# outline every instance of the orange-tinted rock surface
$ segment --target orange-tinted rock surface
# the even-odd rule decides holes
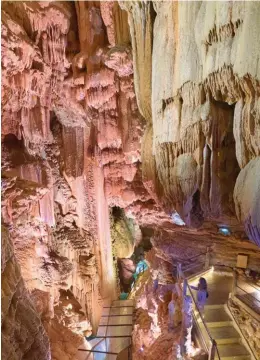
[[[3,222],[8,226],[16,257],[28,291],[32,294],[38,309],[42,308],[41,302],[48,304],[51,322],[45,323],[45,311],[38,310],[50,339],[52,358],[73,357],[73,347],[78,348],[78,341],[71,342],[72,349],[66,351],[56,335],[65,323],[67,331],[83,336],[96,329],[99,319],[103,298],[115,298],[117,291],[117,277],[114,265],[110,232],[109,206],[129,207],[138,201],[153,201],[142,184],[140,165],[141,155],[141,139],[144,123],[138,109],[134,93],[132,53],[126,12],[122,11],[117,3],[81,2],[72,3],[52,2],[13,3],[3,2],[2,9],[2,187],[3,200],[2,204]],[[68,291],[73,317],[60,308],[62,291]],[[120,257],[129,257],[134,247],[120,248],[120,242],[117,247]],[[75,325],[68,321],[73,318]]]
[[[18,349],[20,358],[32,354],[38,358],[49,359],[72,359],[83,337],[96,330],[104,299],[117,297],[118,288],[117,258],[122,258],[122,277],[129,282],[135,266],[130,259],[135,245],[142,242],[142,233],[151,233],[152,252],[151,267],[160,268],[166,279],[171,279],[172,263],[203,253],[210,247],[212,262],[235,266],[237,253],[249,254],[249,267],[257,269],[260,257],[259,248],[260,241],[259,176],[260,135],[259,114],[259,18],[260,6],[256,2],[218,3],[78,1],[72,2],[30,2],[2,2],[2,216],[14,255],[10,255],[16,276],[8,278],[6,271],[2,271],[2,282],[8,281],[13,295],[21,291],[21,309],[18,317],[9,314],[11,307],[9,299],[2,330],[4,334],[3,350],[7,360],[10,346]],[[22,347],[19,339],[12,337],[9,327],[15,328],[28,309],[32,320],[17,332],[27,332]],[[111,216],[111,208],[123,208],[125,219],[115,230]],[[232,235],[225,237],[217,232],[220,225],[229,226]],[[161,351],[159,343],[154,344],[154,356]],[[162,343],[166,344],[170,339],[162,337]],[[18,287],[16,275],[22,280]],[[133,226],[126,226],[128,219]]]

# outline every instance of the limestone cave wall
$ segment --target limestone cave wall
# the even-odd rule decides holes
[[[257,34],[259,30],[259,4],[251,2],[145,2],[128,1],[120,3],[128,12],[134,54],[135,84],[137,99],[140,109],[147,122],[145,135],[143,141],[143,179],[147,189],[157,198],[166,210],[171,211],[175,208],[188,226],[199,228],[208,221],[233,225],[238,221],[243,224],[250,240],[259,245],[259,179],[252,174],[259,173],[259,117],[259,45]]]
[[[137,107],[133,83],[132,54],[126,12],[121,10],[117,3],[82,2],[2,2],[2,210],[3,222],[8,230],[25,285],[39,309],[47,307],[51,321],[45,321],[45,311],[38,311],[49,337],[55,342],[51,346],[53,359],[71,359],[74,353],[64,347],[64,340],[57,334],[68,331],[72,336],[86,335],[97,328],[103,299],[116,297],[116,279],[113,261],[109,216],[109,206],[118,205],[124,208],[139,200],[144,202],[150,198],[142,184],[140,168],[140,140],[143,130],[143,121]],[[72,341],[72,347],[78,348],[78,341]]]
[[[3,341],[2,350],[6,359],[47,358],[71,360],[83,338],[96,330],[104,299],[116,297],[118,288],[116,258],[129,258],[142,238],[141,228],[151,236],[153,263],[159,262],[166,278],[171,277],[171,263],[201,253],[210,247],[212,262],[234,266],[237,253],[249,254],[249,267],[259,268],[260,222],[260,113],[259,88],[260,68],[259,27],[260,5],[256,2],[69,1],[20,2],[2,1],[2,19],[2,129],[2,219],[4,237],[2,261]],[[116,206],[124,215],[114,232],[110,214]],[[217,233],[220,223],[230,227],[231,236],[225,237]],[[28,310],[31,320],[18,327]],[[10,344],[18,351],[10,353]]]

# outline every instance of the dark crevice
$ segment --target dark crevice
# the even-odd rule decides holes
[[[164,99],[162,101],[162,111],[164,112],[167,106],[168,105],[174,101],[173,97],[168,97],[170,98]]]
[[[24,149],[24,143],[23,139],[19,140],[14,134],[10,133],[10,134],[5,135],[3,140],[2,142],[5,147],[10,151],[11,149],[15,149],[19,150]]]
[[[87,150],[87,154],[89,157],[93,157],[95,155],[95,151],[97,144],[97,129],[95,125],[91,124],[89,140],[89,142]]]
[[[201,226],[204,220],[203,211],[201,208],[200,201],[200,192],[198,189],[193,196],[192,201],[192,208],[190,212],[190,226],[194,228],[197,228]]]

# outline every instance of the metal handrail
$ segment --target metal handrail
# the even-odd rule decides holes
[[[191,295],[193,301],[197,311],[198,311],[199,314],[203,324],[211,341],[214,339],[212,338],[208,328],[203,318],[203,316],[200,311],[196,301],[190,287],[188,283],[187,282],[187,286]]]
[[[211,343],[211,347],[209,350],[208,346],[206,346],[207,350],[208,350],[209,354],[208,360],[213,360],[215,357],[215,350],[217,354],[219,360],[221,360],[219,352],[216,341],[213,339],[205,322],[202,315],[200,310],[195,299],[187,280],[184,275],[181,269],[182,264],[178,264],[180,265],[177,268],[179,278],[182,278],[187,286],[191,295],[192,300],[198,313],[202,323],[206,331],[208,336]],[[198,327],[203,339],[203,342],[206,343],[205,338],[204,340],[203,335],[199,326],[198,324]],[[196,323],[197,321],[197,320],[195,316],[194,316]]]
[[[244,275],[238,274],[238,273],[235,268],[233,271],[233,285],[232,296],[236,297],[244,304],[253,312],[259,315],[258,311],[249,303],[243,299],[243,295],[238,294],[237,288],[238,290],[239,288],[242,292],[258,302],[260,305],[260,301],[253,295],[238,285],[239,279],[239,277],[242,277],[246,279],[247,281],[247,279]],[[254,318],[256,317],[252,314],[249,314]],[[255,286],[251,286],[254,288],[257,290],[258,290]],[[245,310],[249,313],[246,309]],[[249,284],[250,286],[252,285],[250,284]]]
[[[253,293],[249,293],[249,292],[245,290],[241,287],[238,285],[236,287],[243,291],[243,292],[247,294],[253,298],[258,302],[259,302],[259,306],[260,304],[260,300],[258,299],[253,295],[251,294]]]
[[[202,340],[204,344],[206,350],[209,351],[209,348],[207,343],[205,339],[204,338],[201,328],[199,325],[198,320],[197,322],[197,318],[193,309],[193,317],[195,321],[201,337],[200,337]],[[189,291],[193,299],[193,296],[189,287]],[[193,301],[194,303],[194,298]]]
[[[247,314],[251,316],[252,318],[258,322],[259,320],[255,315],[254,317],[253,313],[257,315],[258,317],[259,315],[259,313],[252,307],[253,306],[244,300],[246,299],[243,299],[241,295],[237,294],[235,294],[235,297],[241,301],[244,305],[243,310],[247,312]],[[245,293],[250,295],[250,294],[246,292],[242,289],[238,287],[240,289],[245,292]],[[247,308],[251,310],[250,311],[248,310],[247,309]]]
[[[184,265],[184,263],[188,263],[192,260],[198,258],[200,256],[205,255],[210,251],[208,250],[204,252],[196,255],[190,258],[185,259],[181,258],[174,259],[176,260],[180,262],[181,262],[182,265]]]
[[[196,268],[202,265],[204,265],[204,262],[198,262],[200,263],[195,263],[187,264],[183,271],[186,272],[191,271],[191,270]]]

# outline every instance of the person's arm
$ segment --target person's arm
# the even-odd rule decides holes
[[[198,291],[198,287],[194,286],[190,286],[191,289]]]

